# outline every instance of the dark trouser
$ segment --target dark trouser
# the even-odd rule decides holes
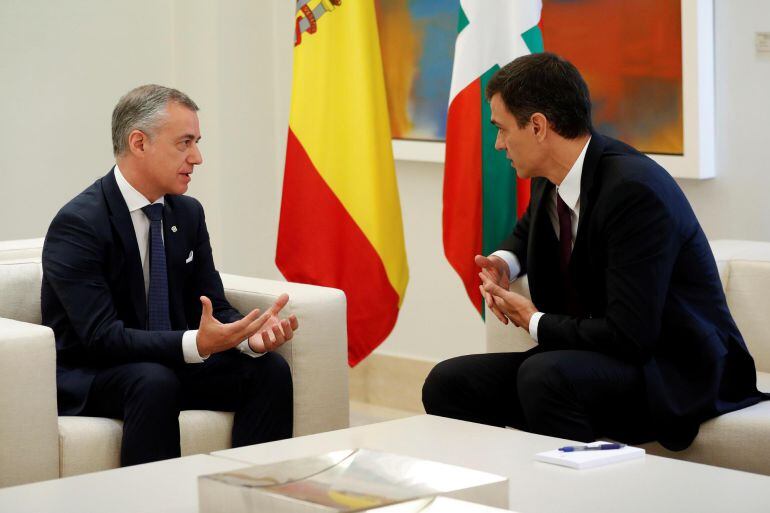
[[[176,457],[180,456],[179,411],[189,409],[202,409],[235,412],[232,441],[234,447],[272,441],[291,437],[293,426],[293,393],[291,376],[288,365],[280,355],[272,352],[256,359],[231,350],[210,356],[204,363],[171,368],[158,363],[144,362],[123,364],[100,372],[94,379],[83,415],[116,418],[124,421],[121,455],[121,465],[125,466]]]
[[[654,440],[641,369],[606,355],[585,351],[543,351],[536,348],[522,353],[503,353],[462,356],[441,362],[431,371],[423,387],[423,402],[426,413],[497,426],[508,426],[545,435],[587,442],[603,437],[634,444]]]

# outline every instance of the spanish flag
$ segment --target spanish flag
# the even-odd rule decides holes
[[[484,95],[486,84],[502,66],[522,55],[543,51],[543,41],[540,27],[541,2],[537,0],[460,0],[460,7],[447,122],[443,207],[443,238],[445,255],[462,280],[469,298],[479,312],[483,312],[482,298],[479,291],[480,280],[473,256],[492,253],[512,231],[517,219],[526,209],[529,202],[529,180],[519,180],[504,154],[494,149],[497,130],[490,122],[491,112]]]
[[[395,324],[408,281],[401,212],[392,152],[391,137],[376,19],[373,0],[297,0],[292,98],[276,258],[277,265],[287,280],[343,289],[347,298],[348,356],[350,366],[356,365],[387,337]]]

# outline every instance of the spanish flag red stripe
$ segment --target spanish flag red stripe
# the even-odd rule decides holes
[[[482,173],[468,171],[482,168],[482,158],[480,88],[480,79],[476,79],[458,94],[449,107],[447,127],[445,169],[443,192],[443,242],[445,255],[450,264],[461,278],[469,298],[477,309],[481,308],[481,296],[478,290],[480,282],[474,260],[474,255],[482,253]]]
[[[279,233],[292,235],[280,237],[276,261],[283,274],[293,281],[343,289],[346,293],[348,305],[349,364],[354,365],[364,358],[387,337],[396,321],[399,301],[398,295],[389,282],[379,255],[336,196],[320,176],[293,132],[289,130]]]
[[[517,178],[504,154],[494,149],[498,130],[490,123],[491,113],[483,90],[499,68],[518,56],[543,50],[542,33],[537,25],[540,19],[541,0],[523,0],[500,2],[490,2],[486,0],[461,0],[447,122],[446,154],[443,199],[443,238],[445,255],[459,276],[474,307],[483,315],[482,300],[479,290],[480,281],[474,259],[477,254],[487,255],[497,249],[513,229],[516,221],[526,210],[530,198],[529,181]]]
[[[372,0],[339,1],[325,0],[309,8],[306,1],[299,2],[295,22],[294,71],[287,152],[276,261],[284,276],[289,280],[338,288],[346,292],[348,308],[348,353],[350,366],[359,362],[384,340],[394,326],[408,280],[400,205],[391,145],[389,121],[374,5]]]

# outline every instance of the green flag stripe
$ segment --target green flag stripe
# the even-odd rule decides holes
[[[481,76],[482,142],[482,253],[486,255],[496,250],[505,238],[509,236],[513,229],[517,220],[516,175],[503,151],[493,149],[498,131],[490,122],[491,114],[489,104],[483,96],[488,82],[500,66],[495,65]],[[538,26],[534,26],[521,35],[531,53],[536,53],[544,51],[542,32]]]
[[[539,53],[544,51],[544,45],[543,36],[539,26],[536,25],[522,34],[522,37],[530,52],[533,53]]]
[[[461,5],[459,9],[458,20],[458,24],[457,29],[458,35],[469,23],[469,21]]]
[[[497,249],[503,240],[511,233],[516,221],[516,175],[503,151],[497,151],[494,147],[497,134],[497,129],[490,123],[491,113],[489,104],[483,96],[487,83],[499,68],[496,64],[481,76],[482,142],[482,253],[486,255]]]

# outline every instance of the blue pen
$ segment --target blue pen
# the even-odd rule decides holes
[[[625,444],[617,443],[606,443],[602,444],[593,446],[567,446],[559,448],[559,451],[566,452],[588,451],[599,450],[608,450],[619,449],[625,447]]]

